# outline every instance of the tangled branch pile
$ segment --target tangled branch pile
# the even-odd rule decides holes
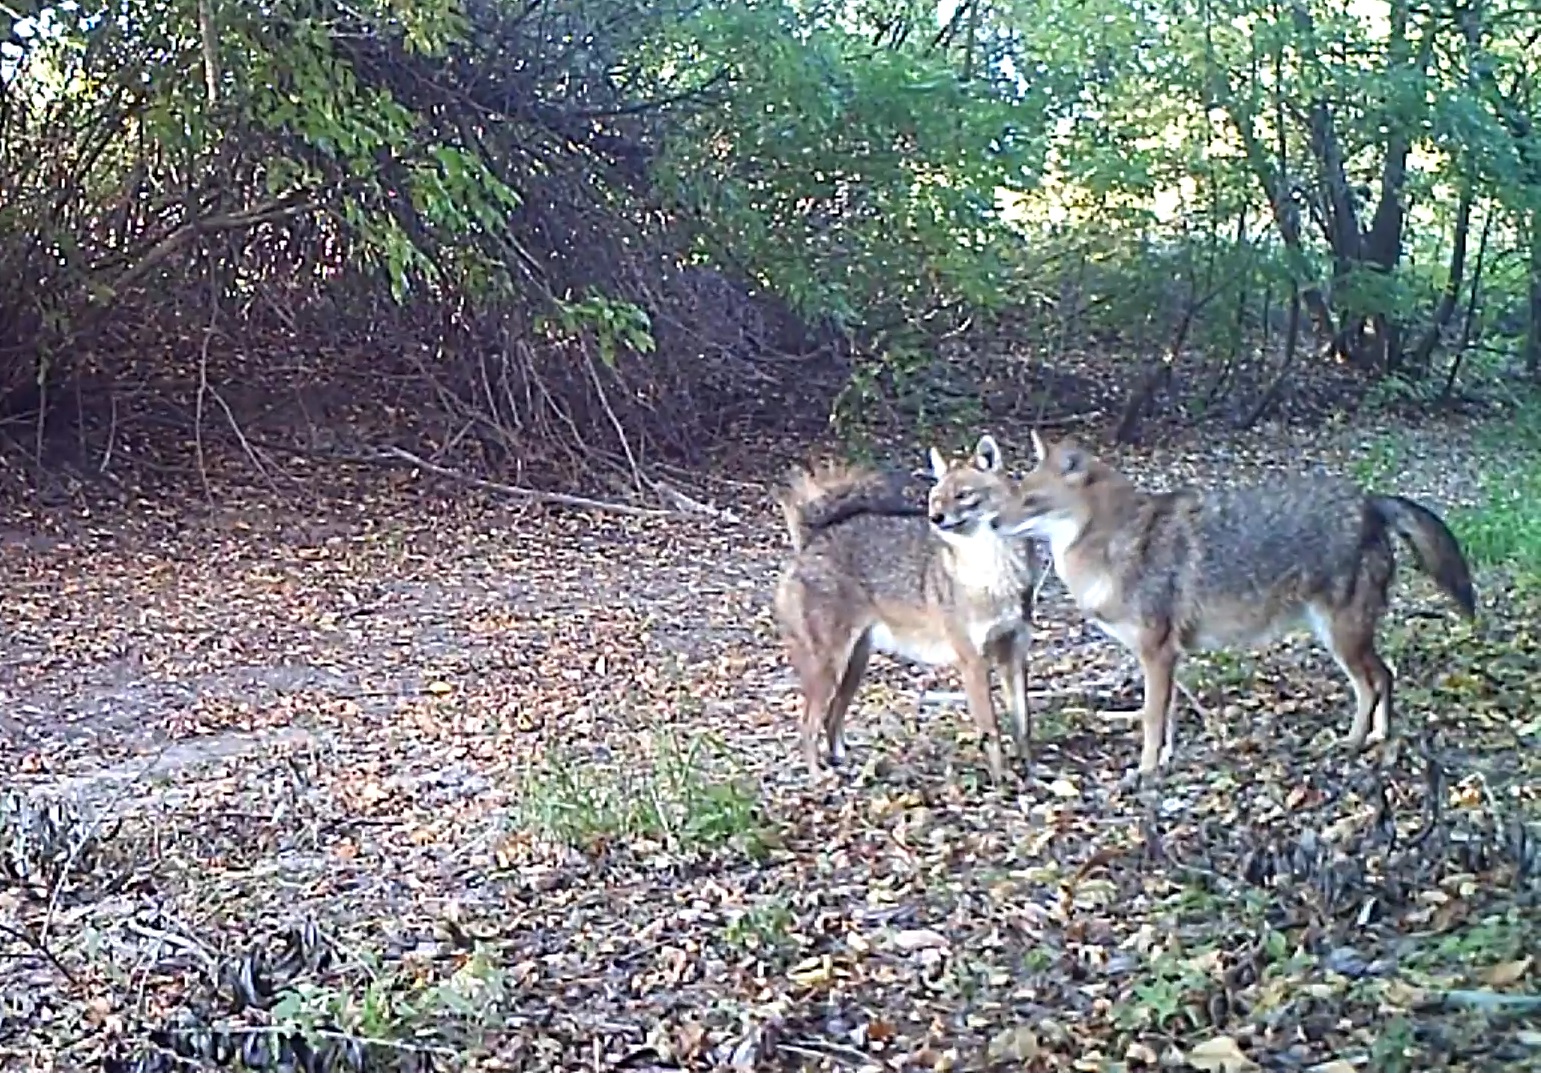
[[[765,354],[796,343],[745,287],[689,263],[670,214],[650,203],[646,173],[663,111],[707,99],[709,79],[663,102],[645,99],[652,86],[619,68],[620,53],[672,15],[649,5],[471,4],[459,11],[301,3],[266,12],[202,4],[167,22],[136,4],[122,20],[48,9],[10,54],[0,128],[0,392],[7,415],[37,422],[38,451],[59,441],[45,433],[86,423],[76,444],[106,468],[115,445],[130,454],[164,444],[156,428],[193,429],[221,411],[258,441],[314,446],[283,434],[364,403],[413,416],[417,449],[473,448],[490,461],[519,455],[537,442],[621,448],[623,439],[679,455],[703,419],[727,420],[764,388]]]

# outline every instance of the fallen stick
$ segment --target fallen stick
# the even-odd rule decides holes
[[[1437,993],[1431,997],[1430,1006],[1434,1007],[1478,1009],[1488,1011],[1528,1012],[1541,1009],[1541,995],[1529,994],[1507,994],[1484,991],[1459,989]]]
[[[737,523],[742,520],[734,512],[714,507],[690,497],[677,488],[661,480],[649,477],[645,477],[652,488],[663,498],[672,502],[680,512],[700,514],[730,523]]]
[[[392,456],[440,476],[466,484],[530,501],[640,517],[660,518],[670,516],[668,511],[640,507],[565,493],[536,490],[477,477],[430,462],[411,452],[396,446],[386,446],[378,458],[382,461]]]
[[[1041,700],[1058,696],[1112,694],[1115,690],[1112,683],[1100,682],[1077,688],[1069,688],[1054,690],[1028,690],[1027,697],[1031,700]],[[917,697],[917,708],[928,706],[938,706],[966,701],[966,694],[960,691],[921,690]],[[1175,687],[1202,718],[1207,719],[1209,714],[1188,688],[1178,681]],[[1132,718],[1140,713],[1140,708],[1128,711],[1112,710],[1102,713],[1107,716]]]

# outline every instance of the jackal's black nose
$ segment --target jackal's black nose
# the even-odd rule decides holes
[[[939,512],[935,512],[930,515],[930,521],[935,525],[939,527],[943,527],[947,519],[945,513]]]

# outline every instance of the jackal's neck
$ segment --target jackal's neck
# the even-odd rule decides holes
[[[983,527],[965,539],[947,542],[946,548],[951,560],[951,573],[956,584],[965,589],[982,594],[1017,597],[1029,582],[1032,565],[1029,547],[1023,542],[1007,540],[988,527]]]
[[[1086,566],[1105,564],[1109,556],[1108,541],[1127,526],[1138,524],[1143,504],[1150,496],[1116,474],[1110,474],[1107,479],[1096,482],[1090,487],[1088,495],[1074,514],[1057,521],[1047,535],[1056,570],[1064,581],[1067,558],[1072,553]]]

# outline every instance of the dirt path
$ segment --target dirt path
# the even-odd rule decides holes
[[[509,1063],[547,1037],[624,1058],[657,1027],[702,1036],[672,1059],[684,1063],[745,1047],[790,1069],[822,1056],[915,1054],[985,1046],[1054,993],[1064,1003],[1060,1027],[1084,1047],[1116,1030],[1062,962],[1177,925],[1156,903],[1120,916],[1082,887],[1101,868],[1110,889],[1150,882],[1132,862],[1161,854],[1220,870],[1301,845],[1284,819],[1323,809],[1323,828],[1361,816],[1377,792],[1397,798],[1410,830],[1419,818],[1419,775],[1367,790],[1359,767],[1312,759],[1345,719],[1347,691],[1305,645],[1256,661],[1202,667],[1194,685],[1220,701],[1209,725],[1185,715],[1186,778],[1143,813],[1110,787],[1135,749],[1129,726],[1096,716],[1083,694],[1114,702],[1129,662],[1111,643],[1091,638],[1056,586],[1047,601],[1032,673],[1040,704],[1037,783],[999,796],[981,788],[978,750],[947,705],[916,704],[922,687],[956,689],[954,682],[876,660],[851,728],[868,773],[841,787],[810,787],[794,759],[791,687],[767,612],[784,537],[765,504],[744,500],[745,526],[526,515],[498,504],[338,506],[331,514],[289,514],[255,502],[192,522],[95,521],[66,540],[5,541],[0,558],[9,593],[0,618],[0,767],[11,790],[70,798],[125,825],[94,877],[71,878],[53,907],[0,891],[0,921],[19,934],[48,920],[74,984],[33,950],[0,950],[60,1001],[19,1018],[25,1048],[58,1047],[72,1018],[93,1007],[97,1050],[161,1016],[202,986],[153,933],[232,952],[253,934],[312,917],[344,943],[438,979],[413,952],[434,949],[447,917],[481,928],[501,967],[500,1031],[464,1029]],[[726,767],[694,767],[714,823],[740,824],[710,779],[752,781],[767,842],[760,850],[688,848],[670,831],[583,852],[530,834],[533,812],[575,807],[550,787],[581,785],[583,809],[622,809],[627,794],[659,792],[660,733],[681,744],[721,740]],[[1155,482],[1355,458],[1348,432],[1135,456]],[[1448,505],[1472,489],[1475,464],[1462,437],[1444,433],[1404,444],[1398,488]],[[1318,909],[1338,944],[1397,951],[1405,923],[1372,937],[1331,923],[1365,904]],[[821,978],[805,958],[850,958],[861,942],[898,945],[872,963]],[[1386,860],[1401,882],[1440,882],[1455,866]],[[124,993],[100,960],[113,952],[148,974],[137,992]],[[1127,997],[1143,977],[1103,954],[1104,988]],[[1426,708],[1440,673],[1425,666],[1406,707]],[[1362,899],[1392,896],[1362,875],[1339,881]],[[1253,1018],[1249,1048],[1288,1050]],[[1235,765],[1250,765],[1253,785],[1214,782]],[[1033,948],[1056,952],[1044,969],[1023,969]],[[1035,1046],[1076,1048],[1035,1027]],[[743,1027],[777,1024],[782,1046]],[[946,998],[966,981],[987,999]],[[746,919],[767,933],[744,948]],[[1514,759],[1482,769],[1511,777]]]
[[[0,626],[8,643],[0,677],[5,736],[0,738],[0,763],[27,771],[46,755],[50,774],[76,773],[107,760],[147,755],[170,739],[203,739],[212,757],[235,747],[220,737],[320,698],[350,698],[367,711],[382,712],[422,692],[432,678],[470,674],[483,691],[505,691],[523,707],[540,707],[543,681],[582,682],[585,695],[604,696],[637,669],[711,665],[775,643],[765,611],[782,550],[778,521],[758,502],[735,504],[747,520],[741,528],[689,521],[627,526],[588,517],[555,521],[551,533],[530,530],[523,514],[491,505],[411,526],[340,509],[331,517],[285,514],[250,504],[180,530],[145,533],[129,518],[121,531],[99,522],[84,540],[10,539],[0,545],[0,563],[10,591]],[[1201,453],[1130,455],[1135,471],[1151,482],[1222,480],[1225,474],[1363,457],[1374,436],[1343,433],[1328,441],[1303,435]],[[1433,434],[1410,442],[1400,486],[1445,507],[1470,495],[1474,466],[1462,438]],[[1084,631],[1051,585],[1046,641],[1052,665],[1066,648],[1083,648]],[[608,650],[625,656],[597,676],[593,663]],[[911,681],[912,675],[883,670],[878,680]],[[183,763],[197,756],[198,746],[183,741]],[[267,533],[245,519],[263,516]],[[779,673],[773,694],[790,682]]]

